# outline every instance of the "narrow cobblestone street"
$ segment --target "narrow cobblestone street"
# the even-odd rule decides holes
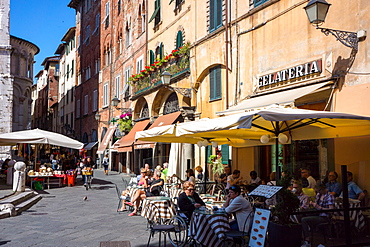
[[[120,214],[116,212],[117,205],[118,201],[115,186],[116,183],[120,189],[123,187],[122,174],[112,172],[109,176],[104,176],[103,170],[95,170],[94,177],[91,190],[86,191],[81,182],[74,187],[52,188],[49,190],[41,191],[43,196],[42,200],[29,209],[18,216],[0,220],[1,229],[0,240],[0,245],[7,246],[15,246],[19,247],[26,246],[99,246],[100,242],[105,241],[130,241],[132,247],[146,246],[149,234],[146,228],[146,220],[141,216],[128,217],[126,212]],[[152,242],[153,246],[157,244],[158,238],[156,234]],[[82,200],[87,195],[87,201]],[[79,176],[76,181],[81,181]]]

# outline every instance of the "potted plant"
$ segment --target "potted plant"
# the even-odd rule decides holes
[[[224,167],[222,163],[222,159],[221,155],[219,158],[217,155],[210,155],[207,162],[210,166],[211,164],[211,168],[216,179],[224,172]]]
[[[301,244],[302,229],[301,224],[298,224],[291,221],[291,214],[297,210],[298,210],[300,202],[297,196],[292,193],[288,188],[291,183],[292,176],[288,175],[288,173],[285,173],[285,176],[278,181],[277,185],[283,187],[277,194],[277,203],[275,207],[271,210],[272,219],[269,223],[269,247],[279,246],[292,247],[300,246]]]

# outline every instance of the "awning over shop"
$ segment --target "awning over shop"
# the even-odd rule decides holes
[[[111,139],[117,127],[118,126],[110,126],[107,132],[104,137],[102,142],[100,144],[97,151],[97,154],[103,154]]]
[[[84,148],[86,150],[90,150],[99,142],[91,142],[87,144],[86,144]]]
[[[180,115],[182,113],[179,111],[177,112],[176,112],[164,115],[158,117],[150,127],[149,129],[156,128],[154,127],[159,127],[173,124]],[[155,142],[142,141],[138,140],[135,143],[135,149],[141,149],[152,148],[155,146]]]
[[[217,112],[218,115],[224,114],[240,112],[252,109],[261,108],[276,104],[282,105],[294,102],[297,99],[304,96],[314,92],[316,90],[328,84],[328,82],[324,82],[316,84],[302,87],[284,91],[261,96],[257,96],[252,98],[247,99],[243,101],[237,105],[232,107],[225,111]]]
[[[135,140],[135,136],[136,132],[144,130],[148,125],[150,121],[151,120],[142,120],[144,121],[137,122],[133,127],[129,133],[122,138],[121,139],[119,142],[118,147],[118,152],[124,152],[131,151],[132,149],[132,144],[133,144]]]

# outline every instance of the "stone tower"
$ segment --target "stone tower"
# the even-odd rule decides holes
[[[11,57],[10,34],[9,22],[10,10],[10,0],[0,0],[0,107],[0,133],[6,133],[12,131],[12,110],[13,88],[13,79],[11,75],[10,59]],[[3,156],[10,155],[10,148],[0,146],[0,154],[4,157],[0,157],[1,158],[7,158]]]

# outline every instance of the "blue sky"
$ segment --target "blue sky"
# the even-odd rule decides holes
[[[35,57],[34,74],[35,76],[42,68],[41,63],[46,57],[53,56],[62,38],[69,28],[75,26],[75,10],[66,6],[71,0],[11,0],[10,13],[10,34],[17,37],[27,40],[37,45],[40,49],[40,53]]]

